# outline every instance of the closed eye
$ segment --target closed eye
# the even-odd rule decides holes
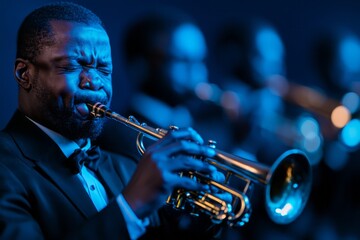
[[[112,73],[112,64],[107,63],[99,62],[97,65],[96,69],[102,73],[103,75],[108,76]]]
[[[78,70],[82,67],[79,65],[65,65],[63,66],[57,66],[57,70],[58,68],[61,72],[65,73],[69,72],[73,72]]]
[[[113,71],[109,68],[105,67],[98,67],[97,70],[98,70],[103,74],[106,76],[110,75],[112,72]]]

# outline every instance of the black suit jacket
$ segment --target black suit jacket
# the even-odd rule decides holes
[[[21,113],[17,111],[7,126],[0,134],[0,239],[129,239],[124,217],[115,199],[120,193],[129,180],[136,167],[136,160],[130,157],[103,151],[97,174],[107,191],[110,203],[98,213],[92,202],[78,178],[64,163],[66,159],[59,147],[39,128]],[[210,223],[209,218],[194,218],[165,206],[150,217],[151,223],[142,239],[209,239],[217,233],[219,228]],[[191,221],[190,225],[183,225]]]
[[[66,159],[60,149],[46,134],[19,112],[16,112],[7,127],[0,134],[0,239],[56,239],[73,238],[80,239],[84,238],[91,239],[97,238],[108,239],[129,239],[124,219],[115,198],[119,194],[130,177],[136,165],[133,159],[123,156],[103,153],[98,174],[108,192],[110,202],[106,208],[98,213],[79,180],[64,163]]]

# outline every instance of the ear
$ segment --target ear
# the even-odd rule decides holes
[[[15,62],[14,72],[15,78],[20,87],[21,87],[25,90],[28,91],[32,88],[31,79],[29,72],[29,61],[21,58],[17,58]]]

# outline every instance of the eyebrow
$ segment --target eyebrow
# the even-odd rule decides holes
[[[52,62],[57,63],[55,62],[70,61],[79,59],[75,56],[60,56],[58,57],[57,57],[53,59],[52,58]]]

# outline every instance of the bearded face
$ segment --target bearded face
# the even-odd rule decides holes
[[[34,87],[37,97],[41,103],[40,107],[46,120],[44,123],[47,127],[70,139],[74,139],[89,138],[93,140],[99,136],[102,130],[106,118],[93,118],[88,114],[81,113],[79,114],[77,105],[83,105],[83,103],[89,103],[100,102],[106,105],[108,105],[111,100],[105,97],[99,98],[100,97],[94,98],[78,96],[74,96],[74,101],[66,101],[59,100],[57,101],[47,92],[35,85]],[[89,111],[85,109],[84,111]]]
[[[20,106],[24,110],[25,114],[34,120],[70,139],[95,138],[100,134],[105,120],[91,118],[86,103],[94,103],[99,102],[109,107],[112,93],[111,79],[112,67],[111,52],[109,39],[104,29],[100,26],[89,26],[84,24],[61,21],[53,21],[51,25],[54,33],[54,40],[52,46],[44,47],[39,55],[34,60],[29,63],[29,72],[31,87],[27,91],[20,92],[22,100]]]

